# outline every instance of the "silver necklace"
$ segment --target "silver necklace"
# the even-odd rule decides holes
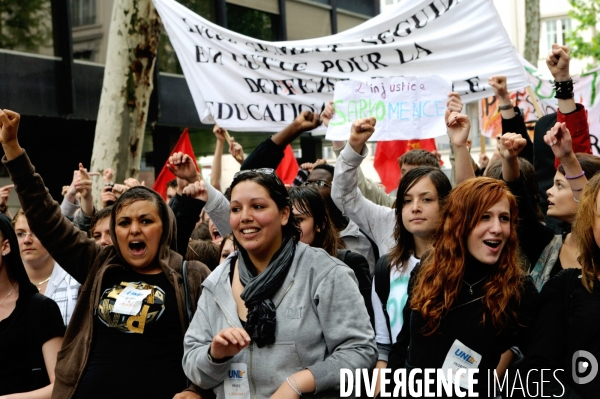
[[[467,283],[463,278],[463,282],[469,286],[469,292],[472,296],[474,293],[472,287],[477,284],[483,281],[488,276],[485,276],[485,277],[476,282],[472,284]]]
[[[51,277],[51,276],[46,279],[40,282],[36,283],[39,292],[40,290],[41,292],[41,288],[40,286],[49,281]]]
[[[0,307],[5,301],[12,293],[14,291],[15,285],[13,284],[12,288],[9,292],[0,303]]]

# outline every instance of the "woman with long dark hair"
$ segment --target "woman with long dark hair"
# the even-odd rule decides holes
[[[333,191],[344,197],[343,200],[350,204],[345,210],[361,217],[361,228],[370,233],[381,249],[387,254],[378,261],[375,271],[371,294],[378,355],[377,368],[382,369],[386,368],[390,348],[401,329],[404,321],[402,311],[406,302],[410,274],[428,248],[433,238],[433,234],[439,222],[440,213],[444,200],[451,189],[450,181],[440,169],[430,166],[418,166],[407,172],[400,181],[394,209],[377,205],[365,199],[356,187],[356,183],[348,174],[344,164],[352,164],[352,159],[363,157],[366,150],[365,144],[375,130],[376,118],[366,118],[354,121],[348,143],[337,162],[336,167],[341,173],[337,173],[333,183]],[[466,116],[449,110],[446,118],[460,116],[460,124],[448,126],[448,134],[468,136],[470,125]]]
[[[197,311],[186,335],[184,363],[187,376],[200,387],[213,389],[217,397],[283,397],[296,398],[305,393],[315,393],[315,397],[339,397],[340,369],[373,368],[376,360],[376,349],[367,311],[356,304],[362,301],[353,273],[348,267],[324,252],[299,242],[300,232],[297,220],[292,216],[289,195],[284,185],[272,169],[240,171],[234,177],[230,193],[230,223],[237,252],[216,268],[203,285],[204,289]]]
[[[55,302],[39,293],[37,288],[30,282],[19,254],[19,245],[10,220],[4,215],[0,213],[0,241],[1,245],[0,270],[0,350],[2,357],[0,364],[0,398],[8,394],[12,398],[50,398],[54,382],[54,369],[58,352],[62,343],[65,327],[60,311]]]
[[[369,266],[367,259],[359,253],[353,252],[345,248],[345,243],[338,233],[330,217],[326,203],[317,189],[313,187],[290,187],[289,192],[294,217],[298,220],[301,232],[300,242],[316,248],[322,248],[331,256],[335,257],[343,262],[353,270],[359,285],[359,289],[364,300],[367,311],[373,320],[373,313],[371,301],[371,278]]]
[[[516,232],[517,210],[516,200],[503,182],[488,178],[473,178],[460,183],[449,195],[430,252],[412,274],[408,301],[404,311],[404,324],[390,355],[389,367],[396,369],[431,368],[442,369],[477,368],[479,372],[476,390],[480,395],[487,394],[487,382],[491,372],[499,365],[502,354],[514,345],[524,350],[527,342],[526,329],[530,325],[537,294],[534,285],[521,266]],[[468,353],[472,356],[467,363],[456,357],[460,353]]]

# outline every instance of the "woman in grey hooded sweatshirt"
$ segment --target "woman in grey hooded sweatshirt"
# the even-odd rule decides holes
[[[356,306],[363,302],[352,270],[323,251],[298,242],[300,234],[298,223],[292,214],[287,190],[271,168],[238,172],[232,181],[230,199],[230,221],[238,256],[231,256],[216,269],[203,284],[204,292],[184,340],[184,369],[188,378],[204,389],[212,388],[218,398],[232,397],[275,397],[296,398],[303,393],[314,393],[316,397],[340,397],[340,369],[372,369],[378,357],[369,317],[364,306]]]

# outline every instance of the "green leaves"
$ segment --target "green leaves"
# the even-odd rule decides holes
[[[33,52],[38,50],[41,47],[47,47],[51,42],[52,29],[51,18],[50,0],[0,0],[0,48]]]
[[[574,30],[567,35],[567,45],[570,47],[571,53],[575,58],[582,59],[591,58],[591,62],[588,66],[588,70],[598,66],[600,58],[600,34],[595,27],[600,16],[600,1],[596,0],[569,0],[572,10],[568,13],[572,19],[577,21]]]

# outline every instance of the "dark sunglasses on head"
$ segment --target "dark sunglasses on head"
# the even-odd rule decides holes
[[[258,168],[260,169],[242,170],[240,171],[235,174],[233,178],[234,180],[246,174],[252,173],[256,173],[268,175],[273,175],[275,174],[275,170],[271,168]]]
[[[303,184],[303,186],[315,186],[319,188],[321,188],[326,187],[331,188],[331,185],[326,182],[327,181],[319,180],[315,180],[313,181],[305,181]]]

